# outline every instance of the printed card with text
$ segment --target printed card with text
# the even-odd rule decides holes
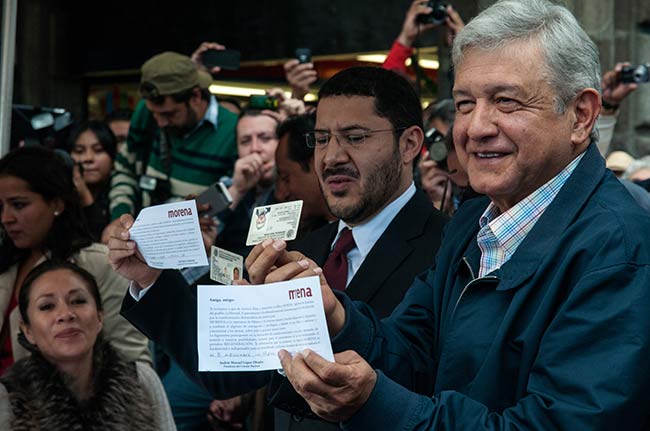
[[[210,277],[212,280],[222,284],[229,285],[235,280],[238,280],[242,278],[243,270],[243,257],[235,253],[230,252],[224,249],[213,246],[211,247],[210,270]]]
[[[283,203],[256,207],[253,211],[246,244],[248,246],[258,244],[269,238],[286,240],[286,241],[295,239],[297,234],[303,202],[302,200]]]

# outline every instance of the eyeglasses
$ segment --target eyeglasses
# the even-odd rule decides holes
[[[352,147],[356,147],[364,144],[367,137],[371,136],[374,134],[384,132],[400,132],[406,129],[405,127],[394,129],[348,131],[341,133],[334,133],[322,131],[311,132],[304,135],[307,147],[312,148],[324,148],[330,141],[332,137],[335,137],[339,145]]]

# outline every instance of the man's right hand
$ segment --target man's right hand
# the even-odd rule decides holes
[[[442,211],[441,204],[444,200],[448,204],[452,204],[452,188],[449,183],[450,177],[448,172],[438,167],[438,164],[430,158],[427,150],[418,163],[418,168],[420,172],[420,179],[423,191],[425,191],[436,208]],[[451,209],[452,205],[445,205],[445,212]]]
[[[330,336],[335,336],[342,328],[345,322],[345,310],[330,288],[321,268],[314,262],[299,252],[286,250],[286,241],[268,239],[252,248],[245,262],[251,284],[265,284],[319,275],[324,309]]]
[[[225,50],[225,46],[215,42],[208,42],[206,41],[201,43],[197,49],[192,53],[191,58],[192,61],[198,68],[213,74],[220,72],[221,68],[217,66],[215,66],[208,70],[208,68],[204,65],[203,61],[202,56],[204,52],[211,49],[218,50]]]
[[[252,153],[238,159],[235,164],[233,173],[232,184],[229,188],[229,192],[232,198],[231,208],[236,208],[248,191],[255,187],[267,170],[273,169],[274,163],[264,161],[259,153]]]
[[[134,220],[131,215],[125,214],[120,217],[118,222],[114,223],[109,227],[108,258],[113,270],[124,277],[135,282],[135,287],[141,289],[151,285],[157,280],[162,270],[149,267],[142,256],[137,249],[136,243],[129,239],[129,229],[132,227]]]
[[[291,59],[284,64],[285,76],[292,89],[292,98],[300,100],[303,100],[305,95],[309,92],[311,83],[312,84],[318,79],[317,72],[314,68],[313,62],[300,64],[297,59]]]
[[[602,89],[602,100],[612,106],[617,106],[632,92],[638,88],[638,84],[634,83],[625,83],[621,81],[621,71],[624,66],[630,66],[630,63],[626,62],[617,63],[614,69],[606,72],[603,76],[601,85]],[[614,112],[603,112],[606,114],[611,114]]]

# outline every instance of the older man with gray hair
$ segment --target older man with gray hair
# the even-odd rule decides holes
[[[280,355],[286,376],[315,413],[350,430],[423,430],[434,429],[495,430],[499,429],[574,430],[649,429],[650,390],[650,221],[606,166],[596,146],[594,124],[601,107],[598,50],[568,10],[544,0],[502,0],[485,10],[461,31],[454,42],[455,83],[453,93],[457,112],[453,135],[459,160],[466,168],[472,189],[487,196],[465,202],[449,225],[434,268],[418,277],[397,309],[386,320],[378,320],[366,304],[354,303],[341,293],[333,294],[321,276],[325,311],[337,362],[331,363],[312,351]],[[319,267],[305,268],[304,260],[275,248],[258,246],[250,255],[248,264],[269,281],[323,273]],[[273,263],[290,262],[273,269]]]

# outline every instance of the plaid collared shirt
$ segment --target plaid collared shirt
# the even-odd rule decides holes
[[[476,239],[481,252],[479,278],[499,268],[512,257],[518,247],[565,183],[584,155],[584,153],[577,157],[558,174],[553,178],[507,211],[502,213],[492,201],[479,219],[480,229]]]

